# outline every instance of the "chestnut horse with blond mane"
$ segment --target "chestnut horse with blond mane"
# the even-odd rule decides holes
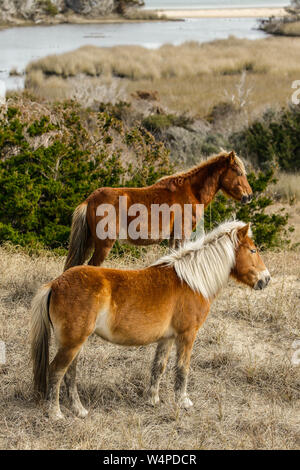
[[[31,341],[35,389],[38,395],[49,398],[49,415],[55,419],[62,418],[59,402],[60,383],[64,377],[72,411],[81,418],[87,414],[79,398],[76,385],[76,364],[80,350],[90,335],[95,333],[105,340],[119,345],[136,346],[158,343],[152,369],[149,399],[153,405],[159,402],[159,384],[167,362],[170,349],[175,341],[177,349],[175,395],[178,405],[187,408],[193,405],[187,394],[187,378],[191,353],[196,334],[208,315],[211,303],[221,288],[225,286],[230,276],[254,289],[263,289],[269,282],[270,276],[252,240],[249,225],[238,221],[224,223],[204,237],[186,243],[180,248],[161,258],[152,266],[138,270],[124,270],[85,266],[74,267],[40,289],[33,301],[32,312]],[[58,352],[49,367],[49,342],[51,326],[58,346]]]
[[[127,205],[141,204],[146,207],[149,220],[151,220],[151,208],[153,204],[160,205],[166,204],[170,207],[178,204],[183,210],[184,204],[192,204],[192,230],[194,230],[197,222],[196,211],[196,205],[203,204],[206,208],[219,190],[236,200],[246,203],[252,199],[252,191],[247,180],[245,169],[242,161],[233,151],[229,153],[224,152],[203,162],[188,171],[165,177],[152,186],[141,188],[114,188],[104,187],[95,191],[80,205],[75,209],[72,224],[69,249],[64,270],[77,265],[82,265],[88,257],[90,252],[94,249],[93,255],[89,262],[90,265],[98,266],[102,263],[110,251],[116,240],[108,238],[104,239],[97,238],[97,225],[102,217],[97,215],[97,208],[102,205],[113,205],[117,216],[116,220],[119,220],[119,198],[123,195],[127,200]],[[149,230],[147,239],[133,239],[128,236],[128,242],[137,245],[146,245],[158,243],[164,238],[151,239],[151,234]],[[174,218],[170,217],[168,224],[168,233],[170,233],[170,245],[174,244]],[[182,239],[189,239],[191,232],[187,233],[183,230]],[[166,227],[162,227],[163,222],[159,219],[160,233],[165,232]],[[117,225],[116,238],[118,238],[120,229]],[[128,224],[133,219],[129,217]]]

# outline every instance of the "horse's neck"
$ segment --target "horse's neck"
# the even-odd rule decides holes
[[[221,171],[216,165],[212,164],[213,165],[208,165],[201,168],[199,170],[192,178],[192,183],[194,195],[195,195],[199,202],[199,203],[204,204],[205,208],[213,199],[220,188],[220,181]]]

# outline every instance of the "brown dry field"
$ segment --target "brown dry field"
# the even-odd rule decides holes
[[[51,55],[31,63],[27,66],[26,88],[37,95],[53,101],[73,97],[80,101],[83,95],[86,101],[86,88],[92,87],[96,101],[107,100],[107,90],[118,85],[121,91],[118,99],[129,100],[130,94],[140,90],[157,90],[162,104],[171,110],[182,113],[186,112],[202,117],[208,116],[214,106],[222,102],[231,102],[246,113],[249,119],[260,115],[266,108],[286,106],[292,99],[292,83],[299,78],[300,39],[290,37],[269,37],[265,39],[252,40],[230,37],[225,40],[216,40],[209,43],[199,44],[195,42],[187,42],[178,46],[167,44],[155,50],[149,50],[139,46],[118,46],[105,48],[86,46],[74,51],[59,55]]]
[[[117,347],[92,336],[84,348],[78,367],[78,389],[83,402],[90,414],[83,420],[74,417],[69,410],[63,392],[62,401],[65,418],[64,422],[51,422],[46,416],[42,405],[37,406],[33,401],[28,336],[30,302],[37,287],[60,274],[64,260],[50,255],[30,256],[15,248],[1,247],[0,252],[0,339],[7,344],[7,364],[0,369],[0,449],[300,449],[300,368],[291,363],[293,342],[300,337],[300,252],[265,252],[264,259],[272,275],[272,283],[262,292],[253,291],[231,281],[213,304],[207,321],[199,332],[193,351],[188,390],[195,407],[190,411],[179,410],[174,402],[173,387],[174,352],[161,385],[161,403],[156,409],[146,404],[144,392],[147,387],[154,346],[135,348]],[[144,266],[160,256],[160,248],[147,250],[147,255],[138,261],[127,259],[110,259],[105,265],[122,267]]]

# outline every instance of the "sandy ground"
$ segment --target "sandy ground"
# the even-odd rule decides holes
[[[269,17],[273,15],[276,16],[284,16],[286,13],[283,8],[229,8],[225,9],[210,9],[188,10],[159,10],[158,13],[159,15],[163,15],[170,19],[191,18],[247,18],[247,17],[251,18]]]

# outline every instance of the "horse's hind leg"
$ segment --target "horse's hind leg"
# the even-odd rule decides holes
[[[94,266],[100,266],[108,255],[113,246],[116,240],[112,240],[108,239],[104,240],[96,239],[94,248],[94,252],[93,255],[88,264]]]
[[[149,400],[152,405],[156,405],[159,401],[159,385],[167,364],[169,355],[174,341],[173,339],[164,339],[158,343],[151,371],[151,378],[149,392]]]
[[[192,349],[196,335],[196,332],[189,331],[184,334],[180,335],[176,338],[177,355],[175,377],[175,398],[178,405],[187,409],[193,406],[192,402],[189,398],[187,394],[187,383],[190,360]]]
[[[69,367],[66,372],[64,378],[66,386],[68,397],[69,398],[72,411],[79,417],[83,418],[89,413],[83,406],[80,400],[78,393],[76,382],[76,369],[78,358],[80,353],[78,353]]]
[[[63,417],[60,409],[59,398],[59,394],[61,382],[68,368],[76,356],[79,351],[79,347],[74,348],[60,347],[54,359],[50,365],[49,382],[49,390],[48,394],[49,406],[49,417],[53,419],[62,419]]]

